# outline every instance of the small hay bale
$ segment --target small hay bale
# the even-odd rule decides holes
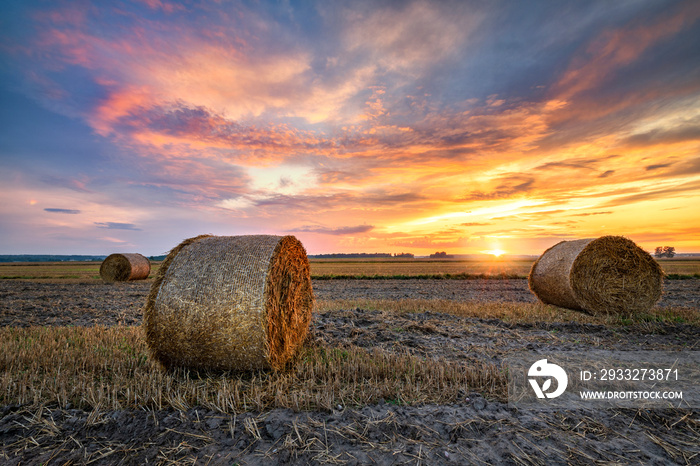
[[[149,260],[141,254],[135,253],[125,253],[121,254],[117,253],[108,256],[102,263],[100,267],[100,275],[103,280],[108,282],[121,281],[140,280],[148,278],[151,268]]]
[[[313,305],[313,298],[308,258],[302,243],[293,236],[250,235],[222,237],[204,235],[186,240],[172,250],[162,264],[153,282],[144,311],[146,338],[152,356],[167,369],[178,367],[209,370],[231,370],[282,369],[300,348],[307,334]]]
[[[563,241],[546,250],[533,265],[528,278],[530,290],[544,303],[600,315],[612,314],[626,316],[647,312],[660,298],[662,293],[663,271],[657,262],[646,252],[629,239],[619,236],[605,236],[595,239],[583,239],[571,241]]]

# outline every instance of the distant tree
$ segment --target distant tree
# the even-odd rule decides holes
[[[656,247],[654,255],[658,258],[665,258],[663,257],[671,258],[675,256],[676,255],[675,248],[676,247],[669,246],[666,246],[662,247]]]
[[[449,255],[444,251],[440,252],[437,252],[428,256],[431,258],[442,258],[440,259],[449,258],[454,258],[454,255]]]

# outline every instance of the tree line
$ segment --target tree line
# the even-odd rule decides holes
[[[662,246],[664,247],[658,246],[660,247],[656,247],[654,255],[658,258],[670,258],[674,257],[676,253],[675,251],[675,247],[669,246]]]

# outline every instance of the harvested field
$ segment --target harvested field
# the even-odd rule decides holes
[[[422,259],[406,260],[402,259],[374,260],[370,261],[310,259],[311,274],[313,278],[357,277],[389,277],[402,278],[440,276],[449,275],[453,278],[469,278],[482,276],[525,278],[529,273],[535,258],[528,260],[488,260],[442,260]],[[0,263],[0,279],[9,279],[51,281],[55,280],[79,282],[100,280],[99,270],[100,262],[67,262],[48,262]],[[666,274],[673,278],[700,278],[700,260],[692,258],[657,259]],[[155,276],[161,262],[153,262],[150,277]]]
[[[142,309],[150,288],[150,282],[104,284],[100,281],[80,283],[45,282],[10,280],[0,280],[0,326],[57,325],[139,325],[142,320]],[[504,280],[323,280],[313,281],[314,294],[320,305],[330,301],[339,303],[345,307],[356,305],[358,301],[377,301],[426,300],[435,301],[432,310],[437,312],[443,304],[437,301],[493,303],[504,302],[537,303],[537,299],[529,291],[526,279]],[[700,280],[666,280],[664,285],[665,293],[657,307],[662,309],[670,307],[700,310]],[[565,316],[579,315],[571,312]]]
[[[247,407],[196,403],[197,396],[210,385],[200,379],[174,376],[167,379],[181,396],[162,399],[159,408],[139,395],[96,380],[104,375],[98,359],[94,369],[84,369],[87,385],[95,391],[57,399],[48,389],[36,402],[16,403],[5,390],[0,409],[0,461],[4,464],[49,463],[138,464],[376,464],[589,464],[597,462],[623,464],[699,464],[700,456],[700,410],[580,410],[561,412],[522,412],[509,408],[499,386],[459,389],[454,384],[431,388],[429,377],[409,397],[406,392],[382,392],[374,378],[353,382],[346,376],[324,372],[325,357],[302,361],[279,382],[290,383],[285,397],[250,396]],[[700,350],[700,288],[698,280],[666,280],[663,300],[645,317],[619,321],[543,305],[528,292],[526,279],[510,280],[322,280],[312,283],[317,300],[307,344],[311,355],[332,355],[342,370],[344,361],[372,355],[425,368],[472,367],[485,364],[497,367],[510,352],[525,350],[585,351],[590,348],[617,350]],[[111,355],[104,356],[104,345],[84,346],[98,357],[125,359],[124,366],[156,376],[140,355],[145,343],[133,327],[142,323],[141,310],[151,283],[44,283],[0,279],[0,325],[16,336],[45,330],[26,326],[96,326],[96,334],[121,342]],[[227,379],[242,386],[243,393],[270,383],[270,379],[233,376]],[[326,381],[321,385],[303,388],[311,370]],[[66,327],[66,345],[75,345],[72,327]],[[334,385],[335,396],[323,399],[324,387]],[[304,398],[304,389],[321,390],[312,398]]]

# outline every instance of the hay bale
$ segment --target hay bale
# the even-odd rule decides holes
[[[100,275],[103,280],[109,282],[120,281],[139,280],[148,278],[151,269],[149,260],[141,254],[135,253],[125,253],[121,254],[117,253],[108,256],[102,263],[100,267]]]
[[[178,367],[219,370],[281,369],[299,349],[308,331],[313,302],[309,264],[304,246],[293,236],[254,235],[221,237],[204,235],[186,240],[172,250],[163,262],[152,285],[144,311],[146,338],[152,356],[167,369]]]
[[[595,239],[583,239],[571,241],[563,241],[546,250],[533,265],[528,278],[530,289],[542,302],[598,315],[613,314],[625,316],[647,312],[661,297],[662,291],[663,271],[657,262],[646,252],[629,239],[619,236],[605,236]]]

